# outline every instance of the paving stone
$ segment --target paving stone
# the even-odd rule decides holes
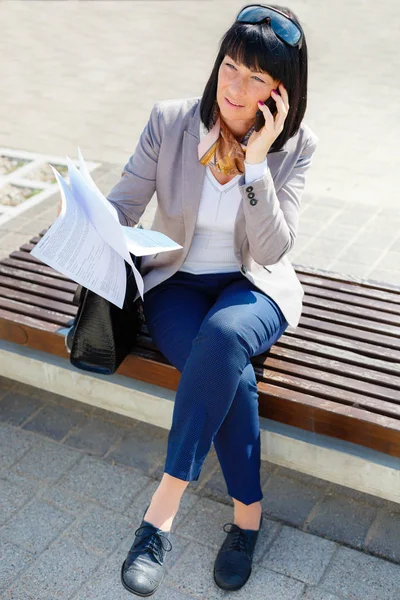
[[[23,457],[25,453],[32,448],[33,443],[32,436],[31,436],[20,430],[16,429],[9,425],[0,423],[0,467],[8,468],[14,463]]]
[[[308,485],[309,484],[315,487],[321,488],[328,489],[331,484],[326,480],[304,473],[291,468],[280,465],[275,471],[277,475],[290,478]]]
[[[165,573],[164,580],[165,584],[179,589],[184,592],[188,592],[198,596],[209,597],[207,590],[211,587],[212,581],[213,566],[215,561],[216,553],[215,549],[207,547],[193,541],[187,547],[185,552],[169,571]]]
[[[79,519],[66,534],[68,538],[72,538],[89,551],[96,554],[110,555],[127,535],[127,532],[131,531],[132,540],[134,537],[134,531],[136,528],[129,518],[113,513],[112,511],[103,509],[99,507],[91,507],[85,514],[81,515]]]
[[[378,507],[385,506],[389,502],[384,499],[377,496],[356,490],[350,487],[331,482],[328,484],[327,495],[331,496],[336,495],[345,496],[349,497],[369,505]],[[400,510],[400,504],[399,506],[399,512]]]
[[[300,600],[342,600],[339,596],[324,591],[314,587],[310,587],[305,590],[303,595],[302,595]]]
[[[120,443],[107,455],[107,459],[111,459],[117,462],[134,467],[143,471],[148,474],[151,474],[161,462],[165,460],[167,446],[168,430],[146,423],[139,423],[132,432],[128,432]]]
[[[69,431],[83,420],[84,416],[84,412],[75,412],[61,406],[53,405],[47,405],[37,415],[24,426],[24,429],[35,432],[58,441],[64,438]]]
[[[49,483],[53,483],[60,479],[76,462],[82,458],[82,454],[57,443],[45,440],[40,440],[15,466],[15,471],[23,475],[41,480]]]
[[[16,381],[5,377],[0,375],[0,397],[16,386]]]
[[[80,426],[74,429],[66,439],[64,443],[72,447],[84,450],[93,455],[103,456],[122,436],[126,430],[117,424],[109,421],[105,421],[91,415],[86,418]]]
[[[367,533],[376,515],[376,508],[357,501],[351,498],[340,496],[331,496],[327,495],[317,507],[310,520],[307,525],[307,531],[323,536],[341,543],[345,543],[357,548],[362,548]]]
[[[222,529],[224,524],[233,520],[233,507],[219,504],[207,498],[200,498],[193,508],[184,519],[174,530],[180,535],[196,541],[202,544],[216,548],[220,547],[227,534]]]
[[[319,588],[352,600],[397,600],[400,596],[400,567],[387,561],[367,555],[358,551],[344,547],[340,547],[319,584]]]
[[[207,592],[206,596],[207,600],[218,600],[226,598],[238,600],[258,599],[285,600],[299,600],[305,587],[303,583],[266,569],[258,565],[253,568],[249,579],[244,586],[229,596],[226,591],[219,588],[213,580],[211,588]]]
[[[119,512],[123,512],[132,501],[135,496],[142,488],[148,484],[149,479],[138,471],[130,470],[101,461],[92,457],[84,456],[80,463],[75,466],[63,479],[57,486],[59,490],[64,490],[68,493],[71,492],[96,501],[106,507]]]
[[[120,572],[122,563],[126,556],[126,553],[120,550],[110,557],[103,563],[98,571],[96,571],[95,576],[90,578],[77,592],[71,600],[121,600],[130,596],[124,589],[120,580]]]
[[[27,384],[21,383],[17,383],[14,389],[15,392],[27,396],[31,398],[35,398],[39,399],[42,403],[46,403],[54,398],[54,394],[45,390],[44,390],[39,387],[35,387]],[[26,238],[25,240],[24,244],[26,242]]]
[[[22,546],[31,552],[36,554],[40,553],[71,524],[72,518],[65,513],[39,500],[33,500],[9,520],[5,526],[1,529],[1,536],[5,539],[9,541]]]
[[[38,497],[50,504],[60,509],[73,515],[78,515],[82,513],[91,506],[96,506],[94,503],[84,499],[74,494],[66,492],[66,490],[61,490],[57,487],[52,487],[47,485],[45,486],[41,486]]]
[[[382,508],[378,513],[377,517],[368,534],[365,549],[383,557],[400,563],[400,513],[392,513]]]
[[[288,523],[299,527],[302,526],[306,518],[317,501],[323,496],[324,492],[323,488],[320,488],[284,477],[274,473],[269,479],[263,489],[264,496],[262,502],[263,511],[266,516],[280,519]]]
[[[27,568],[34,560],[34,556],[25,549],[19,547],[1,538],[0,544],[1,543],[0,578],[0,592],[11,584],[16,579],[20,572]]]
[[[262,565],[273,570],[307,583],[317,584],[322,576],[331,558],[337,547],[336,543],[303,532],[290,527],[284,526],[276,540],[275,540],[262,560]]]
[[[44,600],[66,599],[71,597],[84,582],[89,578],[100,563],[101,559],[86,551],[67,540],[63,539],[53,543],[30,567],[24,571],[15,587],[15,598],[27,598],[21,593],[29,591],[29,599]],[[5,597],[11,599],[15,599],[13,595]]]
[[[21,425],[26,419],[43,405],[38,399],[27,396],[11,390],[0,400],[0,420],[16,426]]]
[[[6,478],[0,478],[0,524],[2,524],[16,511],[30,500],[38,492],[38,484],[12,473],[8,473]]]

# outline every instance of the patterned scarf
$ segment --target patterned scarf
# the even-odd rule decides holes
[[[247,144],[249,138],[254,129],[254,125],[239,142],[235,137],[221,117],[218,105],[216,101],[213,108],[212,125],[209,132],[200,120],[200,141],[198,148],[199,161],[205,166],[209,165],[215,167],[217,171],[227,175],[232,175],[243,174],[245,170],[244,163]]]

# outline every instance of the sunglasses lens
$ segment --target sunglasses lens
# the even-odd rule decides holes
[[[276,12],[265,7],[251,6],[242,10],[237,17],[237,21],[248,23],[258,23],[267,17],[270,18],[271,26],[276,35],[290,45],[295,46],[299,43],[301,36],[301,32],[294,22],[290,19]]]

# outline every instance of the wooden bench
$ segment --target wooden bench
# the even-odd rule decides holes
[[[298,428],[344,440],[400,458],[400,287],[348,278],[335,274],[294,266],[305,291],[303,314],[298,329],[289,328],[267,354],[255,357],[253,361],[258,382],[260,415]],[[77,310],[72,301],[76,284],[36,259],[29,252],[39,240],[39,235],[0,262],[0,339],[66,358],[65,334]],[[118,370],[119,374],[173,390],[177,387],[180,375],[155,348],[144,327],[134,349]]]

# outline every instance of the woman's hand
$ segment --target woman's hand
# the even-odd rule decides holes
[[[263,113],[265,120],[265,124],[258,132],[254,131],[249,138],[246,151],[245,162],[252,164],[257,164],[264,161],[269,150],[274,142],[283,130],[285,120],[289,110],[288,92],[281,82],[278,87],[281,95],[277,94],[273,90],[271,94],[272,98],[276,101],[277,111],[275,119],[267,106],[263,103],[258,102],[258,107]]]

